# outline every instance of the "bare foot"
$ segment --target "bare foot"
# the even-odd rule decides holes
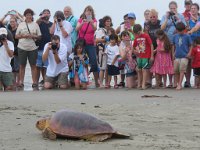
[[[176,90],[181,90],[182,88],[182,86],[177,86]]]

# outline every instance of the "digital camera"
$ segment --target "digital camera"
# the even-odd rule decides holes
[[[169,16],[174,16],[176,14],[174,12],[170,11],[169,14]]]
[[[5,34],[1,34],[3,35],[0,35],[0,41],[4,41],[6,39],[6,35]]]
[[[58,47],[56,43],[52,43],[51,47],[52,49],[53,50],[57,50],[58,48]]]
[[[57,18],[57,21],[60,22],[63,20],[61,18]]]

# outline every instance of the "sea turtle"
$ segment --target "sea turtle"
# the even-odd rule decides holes
[[[98,142],[99,141],[103,141],[112,137],[121,138],[128,138],[131,136],[124,134],[120,133],[114,129],[111,125],[89,114],[75,111],[71,110],[61,110],[59,111],[58,111],[51,117],[44,118],[37,121],[36,126],[39,130],[42,130],[43,136],[43,137],[48,138],[52,140],[54,140],[58,137],[62,137],[78,139],[82,139],[90,141],[94,141]]]

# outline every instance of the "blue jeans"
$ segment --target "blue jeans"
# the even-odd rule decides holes
[[[97,58],[96,53],[96,47],[93,45],[86,45],[85,50],[85,51],[89,58],[89,62],[90,66],[91,67],[90,72],[98,72]]]
[[[44,63],[42,60],[43,51],[42,50],[38,50],[38,54],[36,62],[36,66],[38,67],[42,67],[40,68],[45,67],[46,69],[48,65],[48,61],[47,59]]]

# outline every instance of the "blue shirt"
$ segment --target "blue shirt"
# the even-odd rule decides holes
[[[173,38],[173,43],[175,47],[175,58],[186,58],[187,55],[189,51],[189,49],[192,43],[191,37],[187,34],[175,34]]]
[[[175,20],[174,16],[173,16],[169,18],[167,22],[166,28],[164,30],[168,37],[171,43],[173,41],[173,37],[176,31],[175,24],[179,22]],[[183,22],[185,25],[186,26],[187,25],[185,19],[183,15],[178,13],[178,17],[182,23]],[[160,25],[162,25],[164,23],[166,19],[166,15],[165,14],[162,18]],[[173,18],[174,22],[172,20]]]
[[[199,30],[191,34],[191,38],[193,42],[196,38],[196,37],[200,37],[200,28]],[[189,26],[191,30],[194,26],[195,28],[195,24],[196,25],[199,20],[200,22],[200,16],[197,22],[195,22],[190,19],[189,22]]]
[[[76,28],[78,19],[75,17],[71,15],[71,16],[66,19],[66,20],[70,22],[73,28],[73,31],[71,32],[71,36],[72,48],[74,48],[77,38],[77,33]]]

